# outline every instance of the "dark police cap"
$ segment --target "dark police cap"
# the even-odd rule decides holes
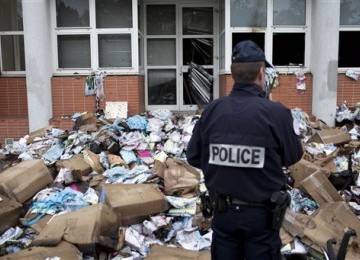
[[[250,40],[246,40],[240,42],[234,47],[232,55],[232,61],[233,63],[244,62],[249,62],[264,61],[266,65],[266,67],[272,67],[272,65],[266,60],[265,55],[262,49],[254,42]]]

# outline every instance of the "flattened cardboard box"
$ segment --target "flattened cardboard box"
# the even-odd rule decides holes
[[[351,141],[351,138],[348,132],[337,128],[332,128],[328,129],[325,129],[318,131],[314,134],[308,139],[307,143],[311,143],[311,142],[327,144],[332,143],[336,145],[347,143]]]
[[[300,186],[300,182],[304,180],[304,179],[308,177],[316,171],[321,169],[320,167],[304,159],[302,159],[290,167],[289,166],[290,174],[290,175],[294,180],[293,188],[297,188]]]
[[[337,245],[341,245],[340,244],[345,232],[350,228],[354,229],[359,235],[360,229],[360,221],[352,211],[346,202],[336,202],[332,203],[328,203],[322,206],[314,213],[312,217],[312,221],[316,226],[312,228],[305,228],[304,231],[305,236],[311,240],[312,242],[325,248],[326,248],[328,239],[335,239]],[[353,245],[359,244],[359,238],[356,236],[351,238],[349,244],[355,244]],[[356,259],[360,259],[360,254]],[[355,240],[355,243],[351,242]],[[345,259],[351,259],[350,257]]]
[[[288,232],[294,237],[296,236],[300,238],[301,242],[318,250],[322,251],[318,244],[322,247],[326,247],[326,241],[337,236],[337,235],[323,220],[314,218],[305,214],[299,213],[295,213],[290,210],[287,210],[284,220],[283,224],[283,228]]]
[[[27,260],[52,259],[64,259],[79,260],[83,259],[82,254],[77,248],[77,247],[67,242],[63,241],[58,245],[53,247],[31,247],[20,251],[16,253],[10,254],[3,257],[0,259],[12,259],[16,260],[20,259]]]
[[[320,169],[311,175],[300,182],[301,187],[317,202],[320,206],[330,202],[334,202],[343,201],[342,197],[340,195],[332,184]]]
[[[151,247],[150,252],[145,258],[147,260],[209,260],[211,259],[211,255],[209,250],[197,251],[188,250],[180,248],[176,248],[158,245],[155,245]]]
[[[21,204],[16,201],[12,199],[10,199],[4,196],[0,196],[1,197],[0,206],[0,235],[10,228],[16,226],[19,220],[22,209],[22,204]]]
[[[319,227],[311,216],[305,214],[292,212],[289,208],[286,212],[283,224],[283,228],[288,232],[294,237],[299,237],[301,240],[301,242],[320,252],[322,251],[319,241],[323,241],[332,238],[334,235],[333,231],[328,227],[322,223],[318,221]],[[318,235],[317,237],[312,234]],[[317,242],[316,244],[313,239]],[[311,237],[310,239],[308,235]]]
[[[11,198],[15,198],[18,202],[23,203],[35,195],[39,191],[49,184],[53,182],[53,179],[49,170],[41,158],[36,160],[32,160],[24,161],[12,167],[7,169],[0,174],[0,193],[7,195]]]
[[[96,245],[102,237],[115,238],[118,236],[118,230],[120,221],[118,216],[111,208],[106,205],[100,203],[98,204],[82,208],[76,211],[61,215],[55,216],[39,234],[33,242],[32,245],[37,246],[50,246],[59,244],[63,240],[71,243],[77,245],[81,252],[91,254],[95,252]]]
[[[163,194],[156,185],[152,184],[103,184],[101,190],[100,201],[112,207],[116,213],[121,214],[121,225],[129,225],[141,222],[146,219],[149,215],[163,212],[169,208],[169,206]]]
[[[292,235],[300,237],[302,242],[307,245],[314,247],[314,245],[320,246],[326,248],[328,239],[336,239],[338,246],[344,234],[348,228],[353,228],[359,235],[360,229],[360,222],[346,202],[335,202],[333,203],[328,203],[322,206],[310,216],[305,214],[295,213],[289,210],[286,212],[283,224],[284,229]],[[356,244],[359,244],[359,238],[355,236]],[[345,258],[348,259],[353,259],[355,258]],[[360,259],[358,256],[356,259]]]
[[[356,215],[353,212],[349,205],[345,202],[335,202],[333,203],[329,203],[322,206],[316,211],[314,212],[315,216],[314,219],[319,219],[323,220],[326,224],[328,226],[337,234],[341,239],[348,228],[354,229],[358,235],[354,239],[360,244],[360,222]]]

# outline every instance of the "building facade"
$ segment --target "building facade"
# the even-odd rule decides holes
[[[231,51],[234,45],[241,40],[252,39],[264,49],[267,59],[274,65],[279,75],[277,87],[273,89],[273,100],[281,102],[290,108],[297,107],[333,126],[336,107],[346,100],[349,106],[354,106],[360,99],[360,94],[357,90],[360,86],[357,80],[346,76],[345,72],[356,72],[360,67],[359,50],[360,18],[360,1],[352,0],[140,0],[0,0],[0,143],[4,142],[6,138],[18,138],[50,124],[56,127],[71,129],[73,123],[68,117],[77,112],[93,112],[97,107],[104,108],[106,102],[120,101],[128,103],[128,116],[155,109],[169,109],[173,111],[197,110],[199,104],[229,94],[233,83],[230,73]],[[96,71],[105,72],[104,85],[105,98],[98,103],[93,95],[85,95],[84,90],[87,80]]]

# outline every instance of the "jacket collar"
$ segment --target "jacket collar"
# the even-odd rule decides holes
[[[235,83],[232,90],[230,94],[230,96],[239,95],[244,96],[242,95],[249,96],[255,96],[264,97],[266,96],[266,92],[262,90],[260,86],[256,84],[252,83]]]

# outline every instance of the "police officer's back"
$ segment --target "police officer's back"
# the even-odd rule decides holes
[[[232,75],[235,83],[229,96],[220,98],[208,104],[195,127],[187,151],[187,159],[190,164],[203,170],[205,178],[205,184],[210,192],[215,211],[212,225],[214,232],[212,250],[213,259],[280,259],[280,249],[281,243],[278,229],[271,226],[273,205],[270,200],[282,190],[286,182],[286,177],[283,173],[282,166],[289,166],[301,159],[302,149],[300,142],[293,129],[292,115],[289,109],[280,104],[266,99],[263,89],[265,74],[265,66],[271,66],[266,60],[263,52],[253,41],[242,41],[235,46],[232,57]]]

